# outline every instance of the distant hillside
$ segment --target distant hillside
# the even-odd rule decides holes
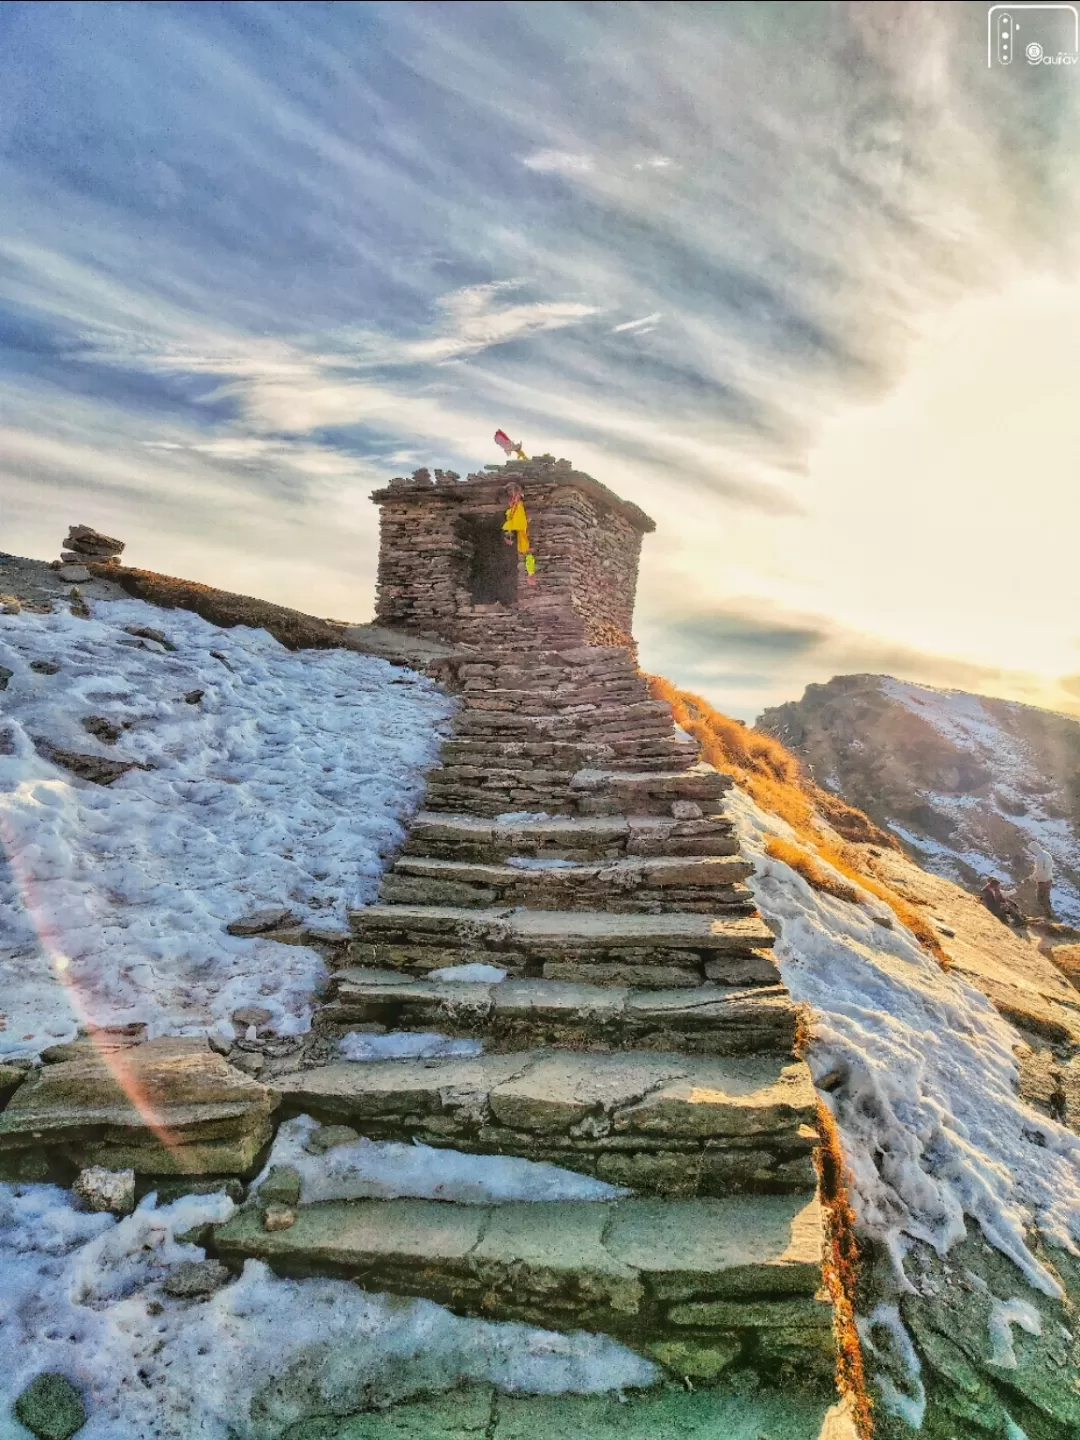
[[[1080,923],[1080,723],[1068,717],[1027,705],[897,681],[887,676],[851,675],[807,687],[803,699],[764,711],[756,728],[776,738],[800,756],[815,781],[891,830],[926,868],[971,887],[993,871],[1016,883],[1030,873],[1029,843],[1038,838],[1055,859],[1054,906],[1060,919]],[[1021,903],[1034,910],[1033,886],[1021,888]]]

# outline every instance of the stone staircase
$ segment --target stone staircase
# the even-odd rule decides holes
[[[322,1045],[347,1031],[430,1030],[482,1041],[481,1055],[316,1065],[274,1079],[284,1115],[304,1113],[366,1136],[548,1162],[628,1188],[623,1199],[471,1205],[415,1200],[341,1200],[296,1205],[294,1223],[277,1229],[262,1195],[216,1231],[214,1245],[225,1259],[258,1257],[285,1274],[335,1273],[380,1290],[432,1298],[463,1314],[610,1333],[695,1383],[749,1370],[762,1382],[830,1387],[836,1365],[832,1312],[821,1281],[825,1235],[813,1161],[816,1103],[809,1073],[793,1053],[798,1017],[771,955],[773,935],[754,910],[733,827],[720,808],[728,783],[675,731],[668,708],[653,701],[626,648],[586,647],[530,655],[509,649],[459,665],[462,705],[403,851],[384,880],[380,902],[350,916],[353,933],[315,1024]]]

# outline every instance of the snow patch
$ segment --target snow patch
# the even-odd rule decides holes
[[[446,967],[430,972],[428,978],[439,982],[448,981],[470,983],[499,983],[506,979],[506,970],[483,963],[470,963]]]
[[[369,1061],[408,1058],[431,1058],[439,1056],[470,1056],[482,1053],[482,1042],[468,1038],[454,1038],[435,1033],[392,1032],[384,1035],[351,1032],[340,1039],[339,1049],[343,1058],[349,1061]]]
[[[436,1304],[369,1294],[344,1280],[280,1280],[261,1262],[248,1261],[240,1277],[206,1299],[174,1300],[161,1291],[161,1282],[176,1263],[204,1258],[203,1250],[176,1237],[197,1224],[225,1220],[234,1207],[224,1195],[192,1196],[158,1209],[150,1196],[125,1220],[76,1212],[67,1193],[51,1186],[0,1186],[0,1413],[7,1417],[16,1396],[43,1369],[68,1374],[84,1396],[89,1416],[79,1440],[114,1440],[153,1435],[162,1440],[274,1440],[290,1425],[312,1414],[344,1413],[474,1381],[521,1393],[595,1392],[650,1385],[658,1375],[655,1366],[604,1336],[554,1334],[520,1324],[500,1324],[460,1318]],[[9,1424],[0,1421],[0,1434],[15,1435]]]
[[[329,1149],[325,1154],[311,1154],[305,1145],[320,1126],[306,1115],[285,1123],[278,1132],[267,1165],[255,1184],[255,1188],[273,1165],[293,1165],[302,1178],[301,1198],[305,1202],[337,1199],[410,1197],[476,1204],[555,1200],[606,1200],[629,1194],[628,1190],[542,1162],[497,1155],[472,1155],[415,1144],[361,1140]]]
[[[0,664],[14,672],[4,692],[0,750],[0,994],[0,1053],[30,1054],[55,1041],[73,1039],[78,1024],[147,1023],[151,1035],[198,1033],[224,1023],[241,1004],[266,1006],[279,1033],[297,1033],[309,1025],[312,992],[325,969],[314,949],[226,935],[227,923],[260,908],[287,904],[303,922],[344,925],[347,909],[374,900],[384,856],[403,840],[403,822],[414,812],[452,704],[430,681],[380,660],[343,650],[289,652],[262,629],[221,629],[184,610],[164,611],[136,600],[99,604],[90,621],[56,613],[0,616]],[[81,780],[46,757],[49,747],[143,764],[105,786]],[[150,648],[125,632],[124,626],[151,626],[165,631],[176,649]],[[96,715],[117,729],[120,738],[110,746],[87,732],[81,721]],[[35,660],[60,666],[54,675],[30,669]]]
[[[792,997],[813,1009],[809,1062],[814,1077],[840,1077],[822,1098],[835,1116],[850,1172],[850,1194],[860,1231],[873,1238],[892,1259],[895,1296],[913,1289],[903,1270],[910,1242],[921,1239],[943,1257],[976,1223],[985,1239],[1009,1258],[1035,1288],[1055,1298],[1061,1294],[1059,1282],[1028,1245],[1026,1236],[1036,1228],[1047,1243],[1080,1255],[1080,1136],[1027,1106],[1019,1097],[1014,1031],[984,996],[956,975],[945,972],[898,921],[890,931],[873,924],[868,910],[824,897],[764,849],[770,834],[795,839],[786,823],[760,810],[742,791],[733,788],[726,804],[739,829],[744,854],[755,866],[751,886],[764,917],[782,929],[775,954]],[[878,1381],[890,1407],[914,1424],[926,1408],[915,1353],[895,1305],[885,1305],[859,1323],[871,1353],[894,1371]]]
[[[989,1363],[1007,1369],[1017,1369],[1017,1363],[1011,1326],[1017,1325],[1027,1333],[1036,1336],[1042,1334],[1042,1317],[1036,1308],[1023,1299],[1014,1298],[1007,1301],[994,1301],[988,1324],[992,1347]]]

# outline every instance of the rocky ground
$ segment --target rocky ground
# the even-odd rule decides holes
[[[1037,914],[1029,846],[1038,839],[1055,859],[1054,905],[1059,919],[1080,924],[1080,721],[1013,702],[899,682],[884,676],[852,675],[808,687],[802,699],[763,712],[756,726],[779,739],[803,760],[812,778],[892,831],[920,864],[971,889],[980,888],[987,874],[996,873],[1008,884],[1020,883],[1019,902],[1028,913]]]

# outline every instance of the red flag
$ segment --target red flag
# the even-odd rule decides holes
[[[525,459],[525,455],[520,444],[511,440],[504,430],[500,429],[495,432],[494,440],[508,456],[516,455],[518,458]]]

